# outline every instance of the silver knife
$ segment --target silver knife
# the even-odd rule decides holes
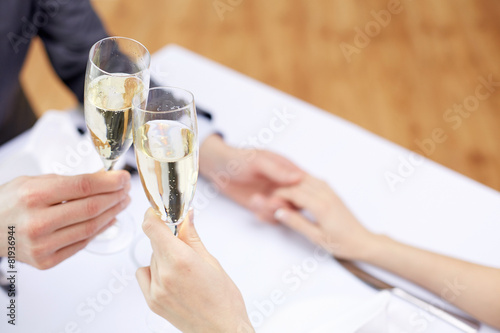
[[[378,290],[386,290],[390,292],[394,295],[420,308],[461,330],[468,333],[477,333],[480,327],[480,323],[477,321],[468,319],[431,304],[399,288],[393,286],[375,277],[362,269],[352,262],[346,260],[335,258],[343,267],[362,281],[372,287]]]

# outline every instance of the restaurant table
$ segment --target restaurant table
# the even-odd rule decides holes
[[[284,155],[305,170],[327,181],[365,226],[376,232],[385,233],[400,241],[444,254],[486,265],[500,267],[500,196],[498,192],[405,149],[344,120],[176,45],[168,45],[153,56],[152,75],[161,83],[186,88],[194,93],[197,104],[212,112],[215,128],[223,133],[225,140],[232,145],[267,149]],[[344,306],[375,298],[377,292],[361,282],[301,236],[284,227],[260,222],[250,213],[218,193],[203,179],[199,179],[194,204],[196,211],[195,222],[201,238],[210,252],[217,258],[241,290],[253,323],[263,329],[276,318],[299,321],[295,332],[306,332],[313,319],[305,312],[303,318],[291,318],[294,309],[336,304],[328,314],[333,317],[341,314]],[[131,193],[132,203],[126,212],[133,217],[136,228],[133,245],[117,254],[97,255],[84,250],[51,269],[42,271],[17,262],[16,326],[7,324],[6,307],[10,298],[0,292],[0,332],[150,332],[149,325],[157,319],[148,308],[135,279],[137,245],[147,243],[141,229],[142,217],[149,206],[138,177],[133,176]],[[439,298],[404,280],[375,268],[363,266],[372,273],[423,298],[457,311]],[[29,139],[29,131],[0,148],[0,166],[6,166]],[[17,169],[9,167],[9,178],[16,176]],[[483,325],[480,332],[499,332]],[[388,176],[400,181],[391,185]],[[415,309],[415,315],[422,315],[420,310]],[[147,262],[143,255],[138,261]]]

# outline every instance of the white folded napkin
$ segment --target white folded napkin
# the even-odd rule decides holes
[[[79,133],[75,124],[75,118],[78,118],[77,111],[66,112],[48,111],[38,120],[33,129],[26,146],[26,150],[37,161],[42,174],[52,173],[64,175],[74,175],[84,173],[95,172],[102,168],[102,162],[98,156],[92,143],[88,137]]]
[[[327,297],[315,298],[300,302],[295,302],[283,307],[280,311],[273,314],[257,332],[262,333],[281,332],[294,333],[328,333],[353,333],[375,318],[383,313],[391,296],[386,292],[381,292],[374,297],[363,301],[347,298],[337,298]]]
[[[269,318],[263,327],[257,330],[260,333],[282,332],[293,333],[400,333],[434,332],[439,333],[457,333],[462,332],[420,309],[398,298],[387,291],[381,291],[372,298],[362,301],[356,301],[348,299],[328,298],[317,298],[302,302],[290,304]]]
[[[32,129],[23,137],[12,140],[18,142],[15,149],[8,149],[0,165],[0,184],[22,175],[34,175],[47,174],[74,175],[95,172],[102,169],[103,165],[88,135],[83,135],[78,132],[76,123],[84,124],[83,115],[77,111],[47,111],[36,123]],[[0,154],[4,151],[2,146]],[[15,142],[5,144],[16,144]]]

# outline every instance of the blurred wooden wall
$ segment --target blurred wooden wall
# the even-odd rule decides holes
[[[480,77],[500,83],[500,1],[432,0],[401,0],[399,5],[393,0],[350,1],[336,0],[94,0],[93,4],[111,34],[127,36],[142,41],[152,53],[168,43],[176,43],[346,119],[407,148],[419,150],[416,140],[431,139],[436,128],[441,128],[447,136],[445,141],[437,143],[434,151],[428,151],[429,158],[500,191],[500,84],[479,90],[479,104],[475,105],[476,88],[480,83]],[[33,46],[21,79],[39,114],[48,108],[64,109],[75,103],[74,99],[54,76],[49,66],[41,44],[37,41]],[[469,110],[456,111],[465,100]],[[365,36],[357,28],[370,34]]]

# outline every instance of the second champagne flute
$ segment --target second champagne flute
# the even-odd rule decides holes
[[[126,153],[132,142],[132,99],[136,94],[140,94],[149,87],[149,78],[150,54],[142,44],[134,40],[123,37],[110,37],[98,41],[90,50],[87,66],[85,84],[85,117],[92,141],[104,165],[104,171],[111,170],[119,158]],[[123,249],[129,245],[133,236],[134,226],[133,222],[127,215],[121,214],[118,218],[118,222],[99,235],[85,248],[92,252],[102,254],[114,253]]]
[[[144,96],[138,95],[133,100],[134,126],[134,144],[138,169],[145,193],[151,204],[163,221],[165,221],[176,236],[178,232],[178,226],[186,217],[194,196],[198,175],[198,139],[197,118],[193,95],[189,92],[180,88],[168,87],[150,88]]]

